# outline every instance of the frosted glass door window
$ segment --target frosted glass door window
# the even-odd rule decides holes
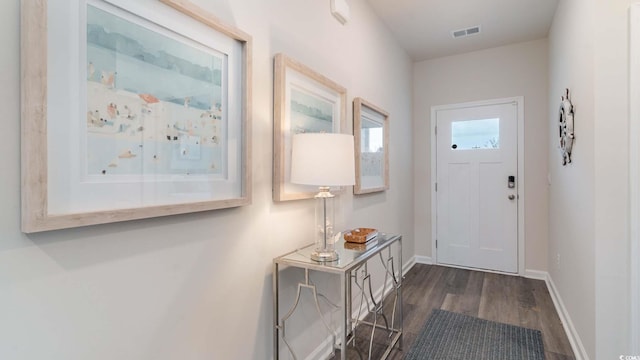
[[[463,121],[455,121],[451,123],[451,148],[455,150],[486,149],[499,149],[500,133],[499,128],[500,118],[494,118],[492,119],[469,120]]]

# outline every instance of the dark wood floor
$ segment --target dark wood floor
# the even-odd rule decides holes
[[[546,360],[558,360],[574,359],[571,347],[544,281],[528,279],[512,276],[430,265],[416,264],[406,275],[403,282],[404,312],[404,338],[403,351],[394,349],[388,359],[402,359],[408,352],[414,340],[433,309],[442,309],[494,321],[540,330],[542,333]],[[386,338],[381,330],[376,332],[381,336],[376,336],[372,353],[372,359],[379,359],[384,350]],[[369,343],[364,338],[367,329],[356,330],[356,345],[366,353]],[[361,359],[357,351],[350,349],[348,353],[348,359]],[[340,359],[339,350],[332,359]]]

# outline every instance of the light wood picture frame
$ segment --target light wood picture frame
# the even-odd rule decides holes
[[[273,200],[277,202],[312,198],[318,191],[317,187],[294,184],[290,182],[291,147],[292,137],[295,133],[310,132],[323,132],[346,133],[346,89],[340,85],[299,62],[283,54],[276,54],[274,61],[274,156],[273,179]],[[342,189],[332,189],[332,193],[338,192]]]
[[[251,204],[251,111],[252,41],[251,36],[218,20],[215,16],[185,0],[21,0],[21,7],[21,121],[22,231],[28,233],[242,206]]]
[[[354,118],[353,125],[355,148],[356,183],[354,187],[354,194],[364,194],[376,192],[385,191],[389,189],[389,115],[386,111],[359,97],[354,99],[353,104],[353,114]]]

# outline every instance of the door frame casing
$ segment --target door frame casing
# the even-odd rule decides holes
[[[517,171],[518,207],[517,225],[518,231],[517,247],[518,249],[518,275],[525,275],[525,233],[524,229],[525,207],[524,184],[525,186],[524,171],[524,96],[517,96],[515,97],[503,98],[469,102],[432,106],[431,108],[430,129],[431,151],[431,238],[432,260],[434,264],[438,264],[436,244],[437,232],[437,196],[436,192],[437,172],[437,146],[436,137],[437,111],[449,110],[473,107],[509,104],[515,104],[517,107]]]

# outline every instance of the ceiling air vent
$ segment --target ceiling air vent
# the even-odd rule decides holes
[[[459,38],[478,34],[481,31],[480,26],[476,26],[468,28],[465,29],[455,30],[451,32],[453,38]]]

